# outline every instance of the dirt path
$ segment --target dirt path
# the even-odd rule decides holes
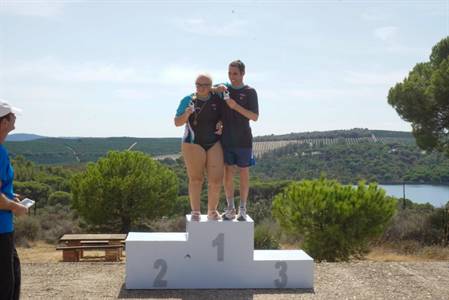
[[[86,262],[74,263],[22,263],[22,299],[100,299],[123,298],[174,299],[211,299],[215,300],[224,299],[228,300],[233,299],[396,299],[449,299],[449,262],[384,262],[359,261],[348,263],[324,263],[316,264],[315,273],[315,290],[176,290],[170,291],[128,290],[124,289],[125,263]]]

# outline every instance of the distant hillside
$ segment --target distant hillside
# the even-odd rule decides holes
[[[353,128],[355,129],[345,130],[321,131],[306,132],[292,133],[280,135],[268,135],[255,137],[255,141],[266,141],[289,140],[318,139],[322,139],[349,138],[376,138],[399,139],[401,140],[406,139],[414,139],[414,138],[411,132],[396,131],[378,130],[374,130],[359,128]]]
[[[12,156],[20,155],[31,161],[41,164],[73,164],[84,163],[97,160],[111,150],[123,151],[135,144],[131,150],[141,151],[162,158],[179,158],[181,138],[141,138],[125,137],[103,138],[54,138],[40,137],[40,138],[28,141],[19,141],[9,140],[6,144]],[[254,153],[259,157],[264,154],[286,146],[292,144],[322,145],[341,144],[355,144],[364,142],[388,144],[396,142],[415,145],[415,140],[410,132],[389,131],[362,129],[353,129],[349,130],[342,130],[315,132],[292,133],[283,135],[271,135],[255,137],[254,142]]]
[[[449,183],[449,159],[440,153],[423,151],[414,144],[400,141],[396,142],[384,142],[380,139],[376,141],[360,138],[348,138],[336,143],[292,143],[264,154],[257,160],[257,164],[252,170],[253,175],[264,180],[272,179],[289,180],[311,179],[318,178],[323,174],[328,178],[332,178],[344,183],[355,183],[360,180],[375,181],[381,183],[422,183],[445,184]]]
[[[6,141],[30,141],[38,139],[45,138],[44,136],[37,135],[33,134],[21,133],[17,133],[9,135],[8,134]]]
[[[116,150],[121,151],[126,150],[136,143],[131,150],[141,151],[153,155],[153,156],[180,152],[180,138],[143,138],[121,137],[115,137],[113,138],[43,138],[30,141],[8,141],[5,144],[12,156],[20,155],[31,161],[41,164],[71,164],[84,163],[97,160],[111,150]]]

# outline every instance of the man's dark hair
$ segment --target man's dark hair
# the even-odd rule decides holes
[[[237,67],[239,70],[241,74],[245,73],[245,64],[240,60],[234,60],[236,61],[232,61],[229,65],[231,67]]]

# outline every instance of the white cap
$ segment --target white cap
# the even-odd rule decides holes
[[[10,113],[18,114],[21,113],[22,110],[18,108],[12,106],[6,102],[2,99],[0,99],[0,117],[2,117]]]

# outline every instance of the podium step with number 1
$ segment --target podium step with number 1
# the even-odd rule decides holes
[[[202,215],[200,221],[191,221],[187,214],[187,232],[148,233],[138,232],[129,232],[126,241],[126,289],[203,289],[226,288],[313,288],[313,274],[314,270],[313,259],[302,250],[254,250],[254,221],[249,217],[247,222],[231,221],[208,221],[206,216]]]

